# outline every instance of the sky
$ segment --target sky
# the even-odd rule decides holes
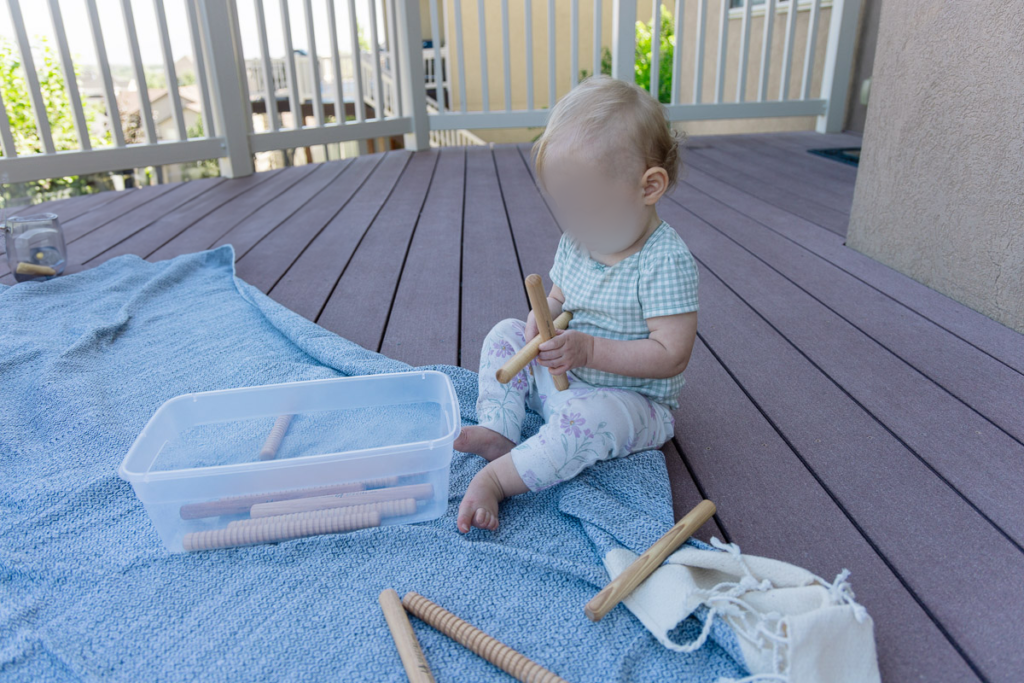
[[[70,49],[76,64],[89,65],[97,64],[90,28],[86,0],[58,0]],[[263,0],[271,57],[284,57],[284,42],[280,19],[281,15],[280,2],[287,2],[291,21],[293,48],[307,50],[303,0]],[[96,0],[109,62],[113,65],[130,65],[131,58],[120,0]],[[144,65],[163,65],[153,0],[130,0]],[[192,54],[185,0],[164,0],[172,52],[175,60]],[[35,43],[38,35],[46,36],[55,44],[48,0],[19,0],[30,42]],[[256,28],[255,0],[237,0],[239,23],[245,58],[259,58],[259,40]],[[318,54],[324,55],[328,52],[329,40],[326,3],[334,0],[312,0],[314,31]],[[347,1],[337,0],[336,8],[339,48],[342,53],[349,54]],[[0,36],[12,42],[16,39],[8,4],[4,2],[0,14]],[[364,27],[365,37],[369,39],[369,1],[357,0],[357,22]],[[382,45],[387,40],[382,21],[378,37]],[[382,0],[377,0],[377,10],[382,19]]]

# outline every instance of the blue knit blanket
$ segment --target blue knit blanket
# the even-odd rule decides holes
[[[182,393],[299,380],[400,371],[408,366],[357,346],[296,315],[234,277],[233,250],[228,246],[155,264],[127,255],[88,271],[46,282],[0,287],[0,679],[18,681],[85,680],[141,681],[298,680],[403,681],[404,672],[376,600],[381,589],[416,590],[571,681],[712,681],[746,674],[732,632],[716,628],[706,646],[692,654],[675,653],[660,645],[622,605],[597,624],[587,621],[582,607],[608,579],[601,557],[616,544],[640,553],[670,527],[672,512],[663,455],[657,450],[598,465],[567,484],[505,502],[500,532],[457,533],[453,515],[470,478],[485,464],[477,455],[454,455],[448,512],[437,521],[199,554],[171,554],[163,548],[140,502],[115,470],[149,417],[164,401]],[[510,677],[414,618],[414,626],[438,681],[508,681]],[[477,376],[458,367],[434,366],[452,377],[460,398],[463,422],[473,423]],[[677,627],[682,641],[701,630],[696,617]],[[525,434],[535,431],[539,419],[533,414]]]

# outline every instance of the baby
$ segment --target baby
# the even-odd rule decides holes
[[[567,480],[597,462],[661,446],[673,436],[675,408],[696,335],[698,273],[689,250],[674,229],[658,217],[655,205],[677,178],[678,146],[660,104],[641,88],[609,77],[593,77],[582,82],[554,106],[545,132],[533,147],[538,180],[563,231],[550,274],[553,284],[547,300],[553,319],[564,310],[574,313],[568,329],[540,345],[539,357],[507,384],[499,384],[494,372],[538,332],[532,311],[525,322],[511,319],[498,323],[486,337],[481,355],[477,409],[479,425],[464,428],[454,444],[456,450],[478,454],[490,462],[472,480],[458,510],[457,527],[463,534],[473,527],[496,530],[500,500],[532,490],[541,490]],[[527,405],[546,420],[536,435],[519,443]],[[567,375],[569,390],[557,391],[550,374]]]

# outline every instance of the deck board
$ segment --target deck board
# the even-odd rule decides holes
[[[439,153],[432,151],[416,152],[386,202],[374,219],[345,268],[316,321],[322,326],[369,349],[379,351],[411,239],[435,172]]]
[[[385,203],[392,194],[412,156],[405,152],[387,154],[368,179],[339,210],[332,192],[323,192],[315,201],[305,207],[300,217],[304,225],[292,227],[289,231],[276,231],[252,253],[259,259],[263,277],[281,270],[281,277],[268,292],[276,301],[315,322],[345,269]],[[318,210],[315,221],[308,218],[311,210]]]
[[[663,447],[675,516],[683,515],[704,495],[715,501],[720,513],[698,533],[739,543],[745,551],[794,562],[830,579],[844,568],[875,621],[883,681],[1016,681],[1024,660],[1015,635],[1024,630],[1024,507],[1016,485],[1024,476],[1024,416],[1014,409],[1024,386],[1024,337],[842,245],[856,169],[806,153],[809,148],[860,146],[859,136],[786,133],[692,139],[686,174],[658,211],[683,235],[701,265],[700,335],[677,412],[676,439]],[[133,190],[101,199],[65,200],[46,204],[66,220],[73,260],[92,266],[120,253],[136,253],[154,260],[226,243],[235,244],[239,275],[287,306],[358,343],[414,365],[457,364],[476,370],[483,336],[502,317],[524,317],[529,309],[521,280],[530,271],[546,277],[561,232],[534,180],[527,145],[380,154],[288,169],[258,177]]]
[[[700,218],[902,360],[1019,441],[1024,437],[1020,400],[1024,395],[1024,376],[922,317],[914,313],[840,269],[778,235],[722,203],[684,185],[671,195],[686,210]]]
[[[1024,628],[1024,621],[1015,607],[1024,601],[1024,586],[1015,577],[1024,575],[1024,554],[840,389],[827,378],[709,271],[702,271],[702,339],[776,429],[849,518],[855,519],[862,533],[962,645],[981,664],[998,668],[1007,659],[1005,655],[995,657],[988,645],[1010,623]],[[971,582],[977,572],[975,543],[986,548],[987,561],[997,568],[988,582]],[[972,543],[953,547],[914,540],[943,537],[972,539]],[[761,454],[749,451],[730,454],[739,466],[752,466]],[[980,613],[998,615],[988,632],[976,622]]]
[[[226,180],[215,186],[181,207],[159,218],[145,229],[140,230],[113,246],[86,261],[91,265],[125,254],[138,254],[147,256],[161,248],[188,228],[248,191],[273,180],[282,171],[272,171],[265,173],[255,174],[238,179]]]
[[[150,260],[161,260],[211,248],[227,236],[236,243],[238,249],[247,249],[286,217],[289,207],[296,208],[295,200],[277,201],[281,195],[298,186],[295,193],[307,198],[320,187],[321,176],[310,178],[311,173],[324,170],[322,180],[326,182],[345,169],[343,165],[325,170],[317,164],[284,169],[257,187],[259,191],[247,191],[231,199],[204,217],[188,226],[167,242],[147,255]]]
[[[549,274],[561,234],[560,230],[543,199],[523,159],[514,146],[495,147],[494,155],[503,198],[524,277],[532,273],[541,274],[546,289],[550,289],[551,283]]]
[[[769,230],[782,236],[798,247],[815,254],[910,310],[915,312],[1011,368],[1024,373],[1024,346],[1018,333],[973,310],[952,301],[947,297],[872,259],[844,246],[842,238],[786,211],[739,190],[711,176],[690,168],[683,183],[718,200],[734,210],[754,220]]]
[[[479,365],[480,352],[485,336],[498,321],[507,318],[525,319],[529,311],[521,269],[505,211],[491,150],[487,148],[468,148],[467,156],[462,273],[461,338],[460,365],[475,370]]]
[[[718,506],[725,533],[745,551],[798,564],[830,580],[843,568],[849,569],[858,600],[867,606],[874,619],[880,664],[884,681],[978,681],[937,627],[850,520],[842,512],[701,341],[695,347],[676,420],[676,440],[704,490]]]
[[[415,366],[438,364],[458,365],[461,255],[466,152],[460,148],[445,148],[441,152],[419,221],[412,239],[380,350],[384,354]]]
[[[704,154],[702,149],[690,148],[684,154],[683,158],[685,163],[734,186],[816,224],[839,235],[845,235],[849,219],[849,215],[808,197],[795,183],[793,189],[786,189],[775,186],[762,177],[726,165]],[[771,178],[772,172],[762,172],[762,176]]]
[[[745,136],[717,136],[703,139],[699,144],[700,153],[736,170],[754,175],[780,190],[790,191],[808,186],[815,187],[815,201],[848,216],[852,205],[854,188],[848,178],[836,174],[836,168],[843,169],[843,165],[834,162],[823,170],[816,161],[820,158],[810,154],[797,155],[765,145],[760,146]],[[683,156],[684,165],[689,156],[685,150]]]
[[[75,249],[69,253],[69,264],[80,265],[88,263],[105,251],[172,214],[183,212],[183,207],[195,202],[225,180],[219,178],[208,178],[182,184],[174,189],[98,227],[76,240]]]

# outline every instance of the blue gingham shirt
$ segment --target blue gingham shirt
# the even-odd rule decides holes
[[[566,298],[563,309],[574,313],[569,328],[595,336],[618,340],[634,340],[648,338],[647,318],[675,315],[698,310],[698,273],[693,257],[681,237],[666,222],[662,222],[639,251],[609,267],[592,259],[586,250],[566,233],[561,238],[550,274],[552,282],[560,288]],[[628,388],[674,409],[678,407],[678,394],[684,383],[683,374],[665,379],[634,378],[584,367],[572,369],[573,376],[595,386]]]

